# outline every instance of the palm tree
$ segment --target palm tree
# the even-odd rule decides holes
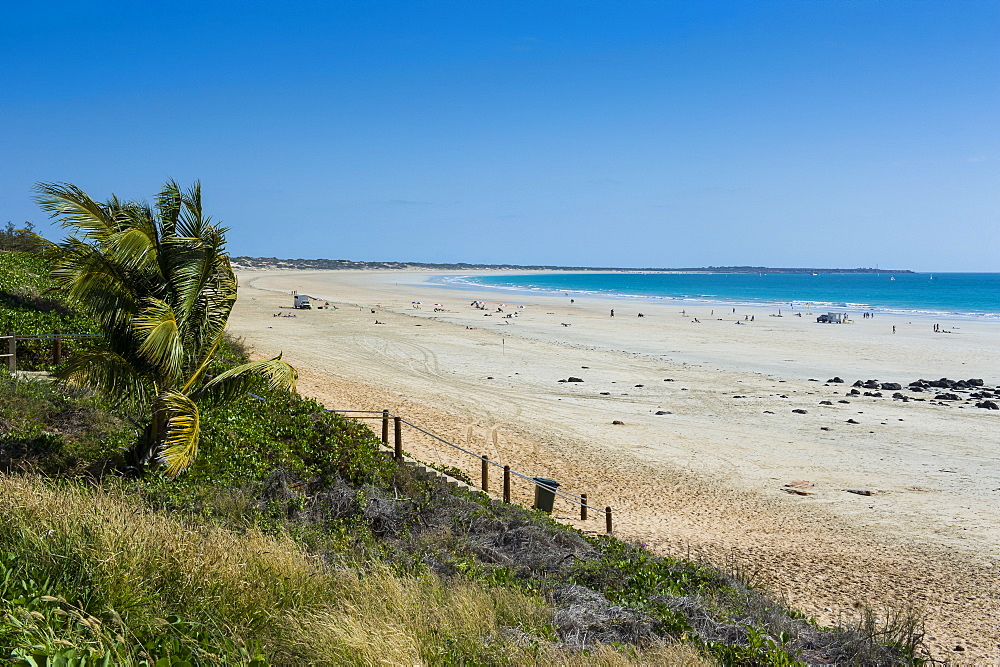
[[[39,206],[72,232],[61,244],[50,244],[54,279],[73,305],[96,322],[104,335],[95,350],[75,356],[59,375],[60,380],[89,386],[121,403],[141,411],[145,433],[129,452],[129,462],[141,471],[152,463],[162,462],[168,475],[175,478],[194,462],[197,454],[200,425],[199,403],[231,400],[243,394],[255,378],[265,378],[272,388],[294,388],[297,375],[293,368],[278,357],[239,365],[209,379],[205,371],[219,346],[237,294],[237,281],[224,250],[226,230],[202,214],[200,183],[183,192],[176,182],[168,181],[157,197],[154,208],[143,202],[124,202],[113,196],[101,205],[73,184],[63,183],[37,183]]]

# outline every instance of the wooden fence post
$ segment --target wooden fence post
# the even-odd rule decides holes
[[[53,352],[53,364],[58,366],[61,362],[62,351],[61,330],[55,330]]]
[[[503,489],[503,503],[510,503],[510,466],[505,464],[504,468]]]
[[[14,336],[15,336],[14,332],[10,332],[7,347],[7,351],[10,356],[7,357],[7,363],[9,371],[13,374],[16,370],[16,342]]]
[[[489,482],[489,460],[487,456],[482,456],[482,462],[481,475],[482,481],[481,485],[484,492],[488,492]]]
[[[403,458],[401,427],[401,417],[394,417],[394,428],[395,440],[394,457],[397,462],[401,462]]]
[[[389,414],[388,410],[382,410],[382,432],[381,439],[383,445],[388,445],[389,439]]]
[[[582,492],[581,497],[581,520],[587,520],[588,517],[587,512],[588,509],[587,504],[587,494]]]
[[[605,510],[606,518],[606,532],[610,535],[613,531],[612,508],[608,506]]]

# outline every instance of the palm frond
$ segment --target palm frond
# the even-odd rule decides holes
[[[176,236],[176,228],[182,205],[182,194],[179,185],[171,178],[157,196],[157,209],[163,238]]]
[[[201,238],[203,234],[203,227],[210,222],[203,215],[200,181],[195,181],[189,189],[182,194],[183,207],[178,220],[178,234],[183,237],[194,238]]]
[[[152,387],[127,359],[109,350],[102,350],[75,354],[66,365],[55,373],[56,377],[63,382],[91,387],[106,396],[125,403],[141,403],[148,402]]]
[[[175,383],[181,376],[184,360],[184,349],[179,333],[176,315],[170,304],[157,299],[146,299],[142,309],[132,321],[141,342],[137,352],[161,370],[158,375],[162,385],[169,386]]]
[[[281,355],[271,359],[246,363],[223,372],[198,389],[193,395],[214,402],[227,402],[245,394],[251,387],[254,380],[264,378],[271,389],[283,389],[294,390],[297,380],[297,373],[291,365],[280,360]]]
[[[201,256],[198,261],[189,263],[181,273],[183,284],[183,295],[184,330],[192,343],[215,340],[221,336],[237,296],[237,283],[229,261],[222,248],[224,242],[215,230],[211,230],[203,247]]]
[[[48,183],[40,182],[35,184],[35,190],[39,193],[35,198],[40,208],[54,218],[61,218],[61,224],[66,227],[75,228],[87,238],[98,240],[112,233],[115,227],[113,217],[108,210],[75,185],[67,183]]]
[[[53,276],[69,300],[82,312],[94,319],[102,326],[119,327],[124,325],[137,311],[136,295],[131,284],[118,275],[115,267],[107,265],[99,255],[81,259],[74,268],[58,263],[53,271]]]
[[[200,415],[197,405],[188,396],[176,391],[163,391],[156,397],[155,408],[157,416],[164,418],[165,425],[159,457],[160,461],[165,465],[165,473],[174,479],[190,466],[197,456],[200,432]]]
[[[157,253],[157,242],[155,228],[141,223],[113,235],[107,241],[107,253],[115,258],[123,270],[127,271],[137,269],[155,260]]]

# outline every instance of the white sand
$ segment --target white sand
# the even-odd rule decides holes
[[[426,283],[430,272],[275,271],[245,273],[229,330],[250,342],[261,357],[281,352],[302,374],[300,389],[334,409],[388,409],[528,474],[556,478],[569,493],[588,492],[592,504],[614,506],[618,536],[645,542],[664,554],[700,556],[720,565],[758,567],[765,584],[823,622],[847,618],[858,601],[876,605],[909,602],[925,608],[934,650],[967,660],[1000,661],[1000,461],[1000,414],[962,402],[945,405],[880,398],[844,396],[856,379],[906,384],[919,378],[982,378],[990,388],[1000,384],[1000,323],[877,316],[847,325],[819,325],[814,317],[761,309],[680,305],[661,302],[528,296],[450,289]],[[478,480],[479,461],[407,434],[407,449],[420,458],[458,465]],[[291,289],[329,300],[338,310],[295,311],[296,318],[271,317],[291,302]],[[603,530],[601,516],[581,523],[567,502],[555,514],[586,530]],[[474,298],[506,303],[505,313],[485,313],[468,306]],[[785,493],[782,485],[802,479],[813,483],[811,497]],[[842,490],[857,487],[877,488],[876,496],[859,496]],[[514,494],[530,504],[528,485],[520,485]],[[559,383],[570,375],[585,379],[583,383]],[[934,394],[902,392],[908,396],[933,399]],[[848,382],[825,385],[835,374]],[[935,322],[951,334],[933,333]],[[755,323],[734,324],[752,314]]]

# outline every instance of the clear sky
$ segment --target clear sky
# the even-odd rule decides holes
[[[378,0],[295,2],[3,2],[0,23],[0,222],[32,220],[49,236],[59,236],[31,199],[36,181],[68,181],[98,197],[151,198],[166,179],[202,182],[207,212],[231,227],[229,249],[235,255],[374,260],[621,266],[743,265],[907,268],[932,271],[1000,271],[1000,2],[955,0],[691,1],[518,1],[391,2]]]

